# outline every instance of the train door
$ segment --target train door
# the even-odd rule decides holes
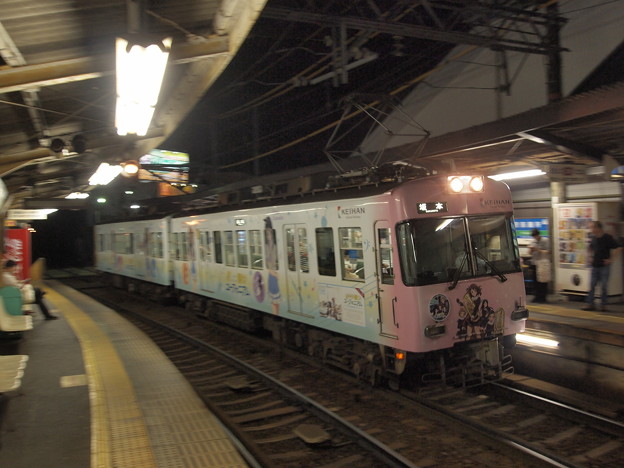
[[[212,233],[207,230],[200,230],[199,235],[199,274],[200,282],[199,280],[200,290],[212,292],[213,288],[210,282],[210,271],[213,261],[213,250]]]
[[[398,338],[398,331],[399,325],[395,310],[397,306],[397,298],[395,292],[394,279],[395,281],[394,270],[392,236],[392,229],[387,221],[377,221],[375,224],[375,234],[377,270],[379,313],[380,334],[392,338]]]
[[[288,309],[290,313],[305,315],[304,310],[304,304],[302,286],[307,279],[308,281],[309,269],[308,244],[306,227],[302,224],[292,224],[284,226],[284,235],[287,261],[286,270],[286,289],[287,293]]]
[[[147,276],[146,260],[147,250],[147,242],[149,233],[149,229],[146,227],[140,228],[135,232],[136,241],[134,255],[135,253],[135,259],[134,259],[136,275],[140,278],[146,278]]]

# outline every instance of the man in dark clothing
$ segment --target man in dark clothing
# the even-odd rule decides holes
[[[609,279],[610,265],[621,248],[613,237],[604,231],[600,221],[593,221],[591,228],[593,236],[589,246],[589,250],[592,258],[591,263],[592,268],[590,290],[587,299],[587,304],[582,310],[595,310],[594,302],[595,288],[599,282],[601,285],[601,310],[606,311],[608,298],[607,287]]]

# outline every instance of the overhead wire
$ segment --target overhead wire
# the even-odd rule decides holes
[[[249,163],[269,156],[297,145],[318,135],[336,126],[345,120],[349,120],[363,113],[366,108],[370,108],[377,105],[381,102],[377,100],[367,104],[361,109],[356,110],[303,136],[274,148],[243,160],[228,164],[219,166],[218,169],[226,169]],[[436,66],[399,86],[388,93],[391,96],[395,96],[412,87],[437,72],[479,48],[477,44],[466,48]],[[284,94],[289,91],[292,87],[270,98],[267,93],[253,101],[256,102],[261,98],[260,104]],[[556,3],[555,0],[550,1],[538,6],[538,8],[544,8],[552,3]],[[408,14],[407,10],[402,13],[399,19]],[[320,59],[317,63],[310,66],[306,70],[322,62]],[[374,33],[369,37],[373,37],[379,33]],[[356,40],[354,36],[350,41]]]
[[[283,95],[297,87],[295,84],[299,78],[304,77],[308,81],[318,76],[329,69],[330,64],[321,65],[326,61],[328,61],[332,58],[331,53],[326,55],[292,77],[287,81],[273,89],[255,98],[241,106],[219,115],[217,119],[224,119],[245,111],[252,107],[256,107],[264,104]],[[366,35],[370,38],[375,37],[381,33],[366,31],[358,31],[353,37],[348,40],[348,44],[350,44]],[[321,33],[322,29],[317,29],[314,33],[306,37],[301,43],[306,43]],[[413,6],[396,15],[393,20],[401,19],[406,14],[413,9]],[[391,14],[391,11],[383,12],[381,16],[383,18]],[[326,11],[329,6],[324,10]]]

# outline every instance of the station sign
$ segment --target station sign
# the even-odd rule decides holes
[[[547,166],[546,171],[550,181],[556,182],[579,183],[586,182],[587,180],[586,167],[582,165],[570,164],[553,164]]]
[[[8,211],[7,218],[13,220],[45,220],[50,213],[57,211],[56,209],[13,209]]]

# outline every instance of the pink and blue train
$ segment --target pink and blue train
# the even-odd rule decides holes
[[[280,199],[270,198],[253,203],[216,205],[198,212],[187,212],[154,219],[132,220],[95,226],[96,268],[114,276],[117,285],[157,297],[171,296],[196,313],[249,331],[268,330],[275,340],[313,355],[375,384],[385,381],[395,388],[401,379],[466,385],[498,379],[512,367],[505,350],[515,343],[515,334],[523,331],[528,316],[523,275],[514,226],[511,194],[507,184],[481,176],[431,176],[395,183],[322,191]]]

